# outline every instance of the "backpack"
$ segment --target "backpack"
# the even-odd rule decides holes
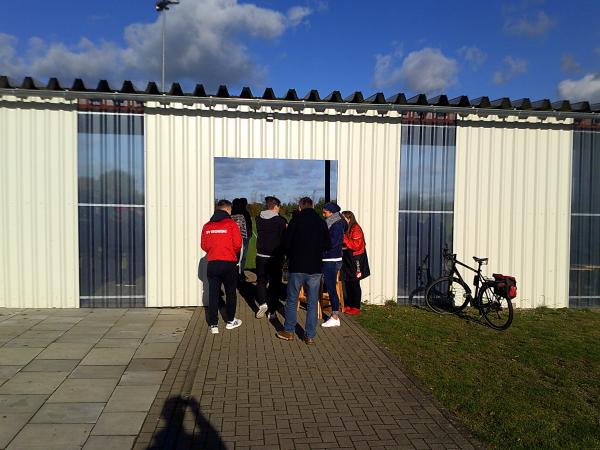
[[[494,293],[497,295],[507,299],[514,299],[517,295],[517,287],[516,278],[512,276],[505,275],[499,274],[492,274],[495,280]]]

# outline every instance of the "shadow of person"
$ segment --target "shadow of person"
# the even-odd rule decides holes
[[[257,289],[256,284],[248,281],[239,281],[237,287],[240,295],[252,310],[255,314],[258,310],[257,301]]]
[[[201,412],[198,401],[193,397],[187,399],[181,396],[172,396],[165,401],[161,414],[162,420],[167,423],[154,437],[147,449],[151,450],[168,449],[194,448],[224,450],[226,447],[217,431],[204,416]],[[194,419],[194,426],[191,432],[185,429],[183,425],[186,411],[190,412]]]
[[[207,275],[207,262],[208,264],[207,256],[203,256],[199,261],[198,268],[198,278],[202,284],[202,301],[200,306],[208,306],[209,292],[209,287]]]

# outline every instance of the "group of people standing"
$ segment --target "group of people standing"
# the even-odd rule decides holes
[[[370,275],[363,232],[352,211],[342,211],[337,204],[329,202],[323,206],[323,220],[315,210],[312,199],[305,197],[299,200],[299,209],[293,213],[290,222],[280,215],[281,201],[273,196],[265,197],[265,208],[255,219],[257,237],[256,250],[257,297],[258,305],[257,318],[275,319],[282,289],[282,275],[285,257],[288,265],[287,297],[283,330],[277,331],[277,337],[289,341],[294,339],[297,320],[297,303],[301,288],[304,287],[307,303],[307,315],[303,340],[309,345],[314,344],[318,319],[318,298],[321,280],[329,296],[332,315],[321,325],[326,328],[341,326],[340,313],[351,314],[360,314],[361,289],[360,280]],[[218,334],[218,307],[221,284],[225,287],[227,330],[241,325],[241,320],[235,318],[237,280],[242,275],[248,244],[252,235],[252,222],[245,217],[246,206],[237,202],[232,203],[227,200],[219,200],[214,214],[202,230],[201,245],[208,258],[207,273],[209,288],[209,310],[208,319],[211,333]],[[336,287],[339,272],[344,285],[345,308],[341,311]]]

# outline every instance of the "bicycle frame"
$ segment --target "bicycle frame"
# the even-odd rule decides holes
[[[452,263],[452,269],[449,274],[457,276],[468,288],[468,294],[470,297],[470,301],[478,298],[480,288],[482,284],[482,278],[481,267],[487,264],[487,261],[478,261],[478,268],[476,269],[462,262],[457,260],[456,254],[446,254],[443,258],[449,259]],[[475,291],[474,296],[471,290],[469,283],[466,282],[456,267],[457,265],[461,266],[475,273],[475,277],[473,281],[473,286],[475,287]]]

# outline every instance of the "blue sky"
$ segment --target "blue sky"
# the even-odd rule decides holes
[[[215,158],[215,199],[232,199],[238,197],[246,197],[249,202],[263,202],[265,196],[273,195],[279,198],[284,203],[295,201],[304,196],[308,196],[317,201],[324,196],[324,161],[312,160],[228,158]],[[331,161],[331,198],[335,200],[337,189],[337,161]]]
[[[479,96],[486,95],[494,99],[502,96],[600,101],[600,2],[593,0],[440,1],[268,0],[245,2],[241,0],[183,0],[168,13],[168,35],[167,80],[181,82],[188,87],[201,81],[213,91],[218,84],[226,83],[233,94],[247,84],[259,95],[266,86],[273,87],[278,96],[295,87],[300,95],[317,88],[323,96],[336,89],[345,96],[356,90],[369,94],[379,91],[391,95],[397,92]],[[75,77],[83,77],[94,85],[101,77],[117,82],[130,78],[143,87],[148,80],[160,81],[160,25],[152,1],[30,1],[4,3],[0,17],[0,73],[18,78],[28,74],[44,81],[52,75],[70,81]]]

